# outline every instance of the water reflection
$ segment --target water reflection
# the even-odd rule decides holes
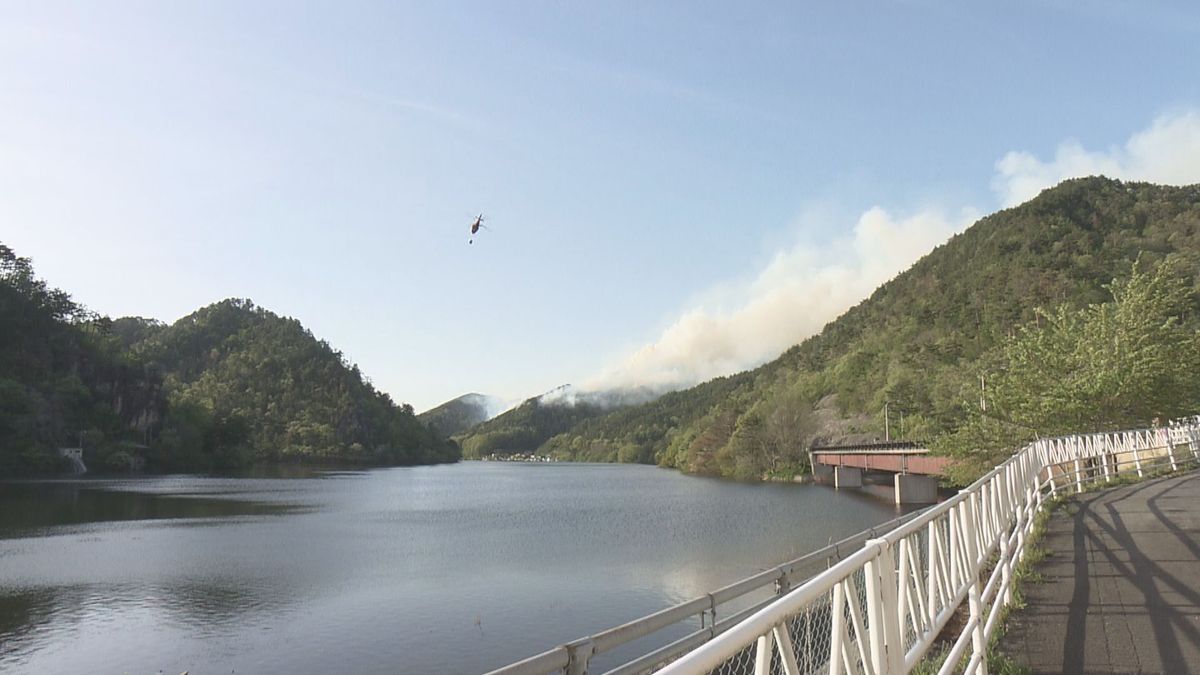
[[[26,592],[10,594],[0,593],[0,663],[19,655],[19,650],[23,648],[28,649],[27,637],[49,622],[54,615],[54,603],[56,592],[44,588]]]
[[[332,465],[316,466],[297,464],[270,464],[268,465],[258,465],[218,474],[225,477],[234,478],[267,479],[302,479],[327,478],[362,475],[370,471],[359,466],[342,466]]]
[[[0,483],[0,538],[29,535],[48,527],[88,523],[141,520],[221,518],[278,514],[296,508],[291,505],[181,494],[168,496],[110,489],[115,485],[103,482],[75,481]]]
[[[257,583],[247,583],[243,580],[198,579],[174,585],[155,588],[147,600],[163,611],[167,619],[205,633],[213,634],[229,632],[230,627],[236,630],[258,623],[264,618],[276,616],[291,603],[294,597],[285,584],[272,582],[268,579],[262,579]]]
[[[506,465],[473,464],[310,475],[287,479],[177,476],[131,480],[0,484],[0,671],[23,673],[105,670],[115,672],[480,672],[697,596],[897,515],[891,504],[851,492],[792,485],[752,485],[689,477],[652,467],[597,465]]]

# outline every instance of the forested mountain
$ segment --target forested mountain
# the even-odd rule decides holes
[[[1111,299],[1105,285],[1129,274],[1139,255],[1150,263],[1175,253],[1183,257],[1194,281],[1200,250],[1200,186],[1172,187],[1089,178],[1067,181],[1020,206],[985,217],[926,256],[813,336],[758,369],[665,396],[651,403],[584,420],[544,442],[540,451],[593,460],[649,461],[690,471],[751,477],[767,472],[802,469],[806,459],[801,450],[814,439],[838,441],[850,433],[883,435],[883,408],[888,403],[895,435],[902,414],[905,437],[927,439],[955,430],[967,419],[971,402],[978,402],[1002,343],[1025,325],[1039,322],[1038,307],[1079,308]],[[491,434],[504,434],[502,417],[492,421]],[[524,438],[535,440],[545,435],[526,430]],[[463,446],[475,442],[468,434]]]
[[[160,376],[152,369],[132,358],[110,335],[111,322],[86,311],[62,291],[50,288],[35,276],[30,260],[17,256],[10,248],[0,243],[0,477],[62,469],[62,462],[53,449],[104,439],[113,454],[142,441],[159,424],[167,406]]]
[[[206,470],[237,467],[256,462],[292,461],[385,464],[414,464],[458,460],[458,445],[420,423],[409,405],[398,405],[364,381],[359,369],[293,319],[280,317],[245,300],[223,300],[169,325],[138,318],[112,320],[92,314],[34,276],[31,263],[0,244],[0,392],[0,476],[59,469],[55,448],[83,445],[85,461],[92,467],[128,468],[133,460],[144,460],[149,470]]]
[[[684,392],[670,392],[651,402],[642,405],[620,406],[614,411],[600,410],[600,414],[587,417],[571,428],[568,433],[560,433],[549,438],[539,450],[544,453],[586,461],[611,461],[653,463],[656,456],[674,436],[681,423],[696,418],[753,377],[753,373],[741,373],[733,376],[716,378]],[[615,444],[606,439],[617,438],[614,430],[620,430],[620,440]]]
[[[657,397],[649,388],[637,387],[602,392],[582,391],[569,384],[565,384],[541,395],[529,398],[520,405],[456,436],[462,445],[464,457],[475,458],[490,454],[529,453],[541,447],[543,452],[552,452],[544,444],[553,437],[589,420],[601,417],[615,410],[622,410]],[[579,447],[570,457],[582,460],[587,460],[590,454]],[[566,456],[560,451],[557,456]]]
[[[991,395],[1012,414],[1000,422],[1025,433],[1050,433],[1058,422],[1043,409],[992,388],[1024,386],[1040,378],[1018,372],[1057,372],[1050,365],[1099,363],[1117,328],[1131,335],[1149,335],[1131,317],[1146,312],[1178,323],[1172,342],[1156,350],[1186,364],[1194,354],[1200,241],[1200,186],[1172,187],[1092,178],[1067,181],[1025,204],[984,218],[926,256],[813,336],[758,369],[714,380],[640,405],[586,396],[541,396],[466,431],[460,439],[465,455],[534,451],[585,460],[654,462],[695,472],[751,477],[803,469],[808,443],[883,434],[883,405],[890,407],[893,434],[917,439],[956,438],[960,444],[978,441],[980,398]],[[396,464],[454,460],[459,448],[363,380],[357,368],[297,323],[241,300],[225,300],[169,325],[137,318],[111,320],[92,314],[34,276],[31,263],[0,247],[0,476],[58,467],[53,448],[83,443],[89,464],[123,466],[139,456],[157,470],[202,470],[257,461],[345,461]],[[1147,405],[1101,400],[1111,419],[1131,420],[1176,411],[1161,397],[1146,395]],[[1161,378],[1161,360],[1146,357],[1137,380],[1178,394],[1179,405],[1200,405],[1185,386]],[[1054,392],[1054,402],[1082,424],[1078,394],[1098,389],[1064,374],[1073,389]],[[1060,352],[1030,371],[1030,355],[1052,342]],[[1124,364],[1094,376],[1132,381]],[[1170,275],[1152,266],[1170,257]],[[1042,337],[1042,322],[1059,332]],[[1178,281],[1184,290],[1161,290]]]
[[[494,410],[500,409],[501,402],[496,398],[477,393],[469,393],[441,404],[418,415],[418,419],[441,435],[448,436],[459,434],[492,417]]]
[[[552,436],[566,431],[586,419],[602,414],[611,408],[594,403],[584,402],[546,402],[543,396],[528,399],[515,408],[499,416],[471,428],[465,435],[458,437],[465,458],[477,458],[493,453],[529,452],[538,448]]]
[[[365,381],[358,368],[324,341],[317,339],[295,319],[280,317],[246,300],[229,299],[204,308],[166,327],[152,331],[130,348],[139,359],[162,371],[172,406],[170,418],[180,424],[205,416],[231,436],[244,436],[245,444],[229,451],[241,453],[240,461],[344,461],[383,464],[417,464],[457,460],[457,446],[419,423],[410,404],[398,405]],[[192,452],[181,430],[179,453]]]

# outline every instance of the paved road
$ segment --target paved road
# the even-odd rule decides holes
[[[1042,545],[1052,552],[1037,568],[1046,583],[1026,583],[1023,588],[1028,607],[1014,614],[1001,650],[1037,673],[1200,673],[1200,473],[1194,472],[1086,495],[1068,503],[1051,517]]]

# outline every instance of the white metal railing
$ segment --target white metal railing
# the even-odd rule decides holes
[[[862,673],[873,675],[909,672],[919,663],[965,601],[968,616],[953,641],[940,672],[986,673],[986,645],[1011,597],[1013,570],[1026,553],[1026,541],[1044,500],[1060,492],[1081,492],[1088,483],[1113,480],[1123,472],[1144,476],[1148,470],[1174,470],[1200,462],[1200,418],[1192,418],[1167,427],[1042,439],[1030,444],[952,498],[866,543],[861,549],[663,668],[659,673],[690,674],[707,672],[799,675],[803,673]]]
[[[850,536],[793,560],[655,613],[548,650],[491,672],[486,675],[547,675],[551,673],[580,674],[600,671],[606,675],[627,675],[649,672],[710,640],[782,596],[795,586],[857,551],[865,542],[918,517],[919,513],[911,513]],[[608,667],[595,668],[595,658],[603,655],[609,663]],[[654,642],[653,647],[636,652],[639,640]]]
[[[1114,480],[1121,472],[1142,474],[1159,467],[1174,470],[1200,462],[1200,421],[1200,416],[1161,428],[1044,439],[1031,444],[948,501],[919,513],[909,514],[679,605],[559,646],[494,671],[488,675],[545,675],[551,673],[620,675],[651,672],[670,662],[662,672],[779,673],[906,673],[919,662],[964,601],[970,614],[941,670],[951,673],[971,647],[966,672],[981,672],[983,649],[1011,595],[1012,571],[1025,553],[1025,539],[1044,500],[1062,491],[1079,492],[1092,482]],[[608,666],[596,669],[597,661],[608,661]]]

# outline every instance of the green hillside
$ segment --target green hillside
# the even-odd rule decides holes
[[[603,409],[587,417],[569,429],[552,436],[541,447],[539,451],[558,457],[587,461],[611,461],[653,463],[658,455],[664,451],[686,421],[695,419],[714,405],[754,379],[754,371],[727,377],[719,377],[684,392],[670,392],[647,404],[622,407],[614,411]]]
[[[586,419],[604,414],[610,407],[584,402],[569,404],[549,403],[543,402],[542,397],[535,397],[527,400],[512,410],[476,426],[458,438],[464,458],[478,458],[492,453],[505,454],[534,451],[554,435],[567,431]]]
[[[448,436],[459,434],[488,419],[490,410],[499,405],[498,401],[482,394],[469,393],[441,404],[418,415],[418,419],[441,435]]]
[[[111,321],[88,312],[62,291],[51,288],[35,276],[31,262],[0,243],[0,477],[61,470],[67,467],[54,450],[59,447],[78,447],[81,441],[105,452],[102,460],[144,440],[159,424],[167,406],[161,376],[132,357],[110,335]]]
[[[419,422],[409,405],[397,405],[366,382],[357,368],[293,319],[280,317],[245,300],[228,300],[206,307],[170,325],[138,318],[109,319],[95,315],[35,277],[31,263],[0,244],[0,376],[0,477],[62,470],[55,448],[82,445],[85,461],[92,470],[129,469],[132,459],[143,460],[150,471],[200,471],[282,461],[388,464],[415,464],[458,460],[458,446]]]
[[[295,319],[281,317],[246,300],[230,299],[205,307],[165,328],[154,330],[130,348],[139,359],[162,371],[174,418],[209,418],[233,435],[244,438],[238,461],[286,461],[359,462],[379,464],[419,464],[457,460],[457,446],[421,424],[408,404],[398,405],[365,381],[358,368],[323,340],[318,340]],[[189,453],[185,438],[177,452]]]
[[[1176,252],[1190,261],[1192,273],[1200,250],[1200,186],[1178,188],[1089,178],[1067,181],[1020,206],[985,217],[926,256],[810,338],[756,370],[672,394],[645,405],[596,416],[555,435],[541,448],[561,456],[613,461],[651,461],[689,471],[749,477],[804,469],[805,458],[799,450],[814,439],[835,441],[850,437],[882,436],[886,401],[896,435],[903,415],[905,436],[926,439],[958,428],[966,418],[1005,339],[1036,318],[1038,307],[1081,307],[1110,299],[1105,285],[1128,274],[1140,254],[1150,262]]]

